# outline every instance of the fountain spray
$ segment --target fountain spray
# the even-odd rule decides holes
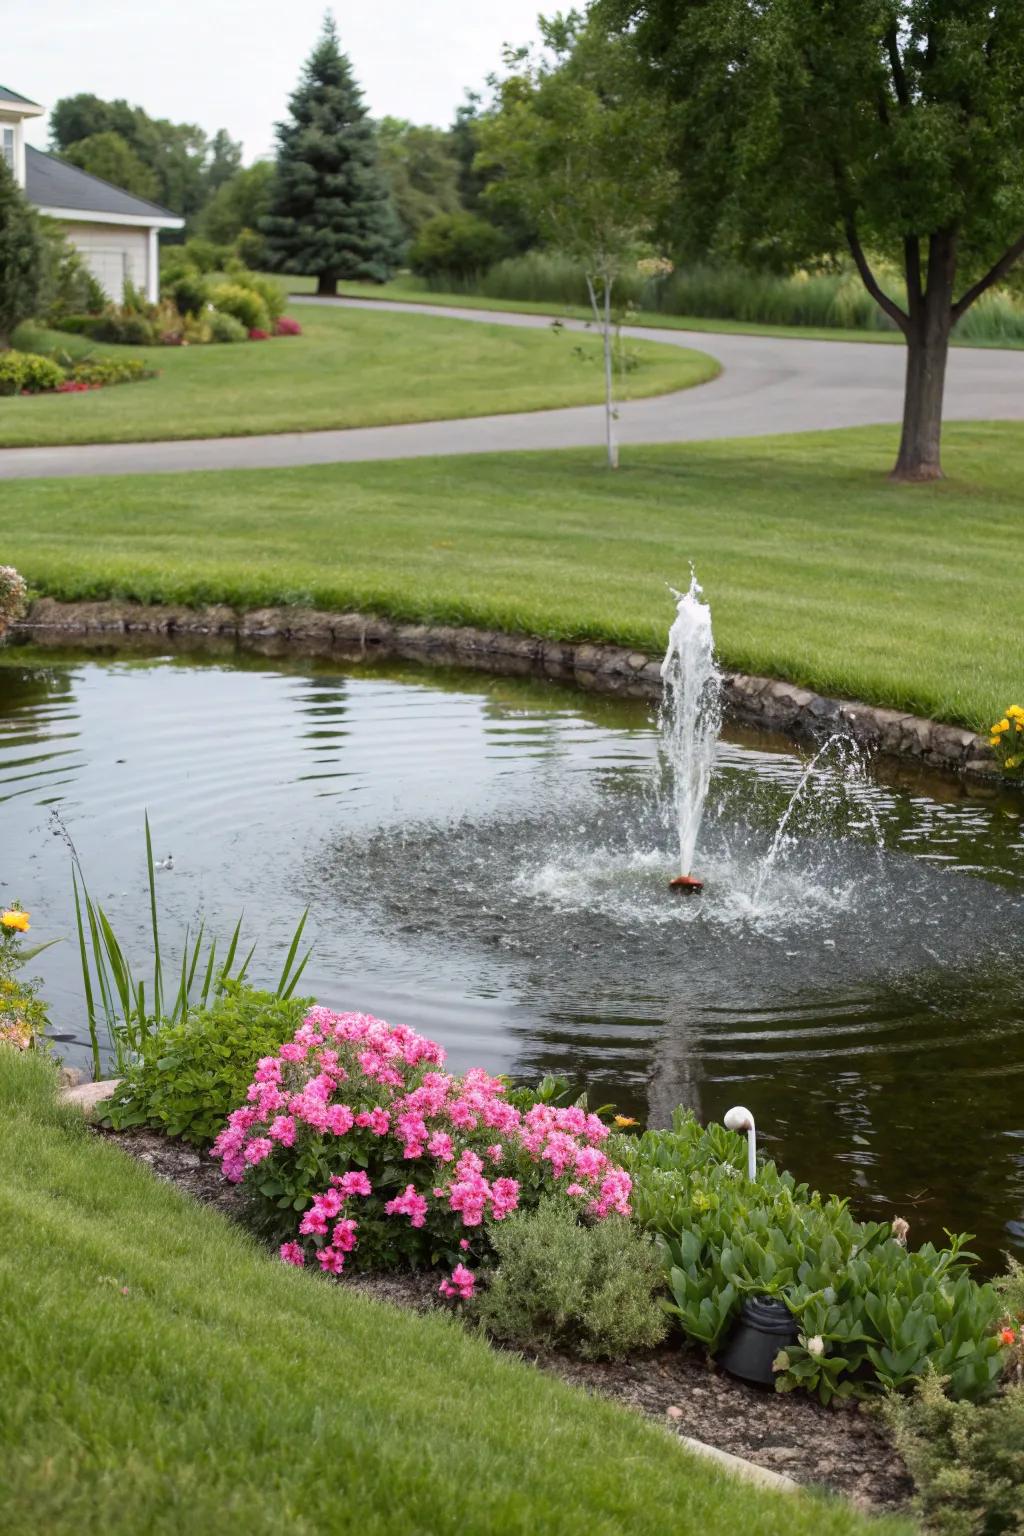
[[[662,754],[668,765],[672,786],[672,807],[679,842],[680,874],[669,882],[672,889],[689,894],[701,891],[703,882],[692,875],[692,863],[707,794],[721,720],[720,674],[715,661],[710,609],[701,599],[702,591],[693,573],[687,593],[673,592],[677,605],[661,670],[663,689],[659,720]]]

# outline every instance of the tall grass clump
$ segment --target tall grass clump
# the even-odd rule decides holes
[[[875,332],[896,332],[895,324],[877,306],[853,271],[801,271],[790,274],[760,273],[737,264],[704,262],[685,265],[665,276],[650,276],[638,269],[627,270],[616,280],[615,301],[650,314],[729,320],[740,323]],[[590,308],[585,275],[578,265],[554,252],[534,251],[501,260],[484,273],[463,279],[439,273],[424,285],[434,291],[459,292],[502,301],[520,301]],[[1024,343],[1024,304],[1009,292],[996,290],[972,306],[955,330],[958,340],[983,344]],[[897,273],[880,266],[884,287],[900,305],[906,304],[905,292]]]
[[[90,896],[77,851],[59,816],[55,822],[71,853],[77,936],[94,1074],[98,1079],[101,1069],[100,1029],[102,1025],[120,1077],[160,1028],[177,1024],[192,1007],[206,1008],[230,987],[244,981],[255,952],[255,942],[242,958],[239,950],[243,919],[240,915],[225,946],[214,936],[207,936],[205,921],[194,934],[187,925],[181,943],[180,961],[165,971],[166,947],[162,947],[151,831],[147,813],[145,820],[145,841],[152,950],[151,978],[137,972],[103,908]],[[304,910],[295,928],[273,996],[281,1000],[291,999],[310,957],[311,949],[297,959],[309,909]]]

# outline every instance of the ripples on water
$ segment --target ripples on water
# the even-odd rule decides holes
[[[167,936],[200,916],[225,929],[243,905],[270,978],[301,906],[312,902],[309,990],[331,1005],[365,1007],[439,1037],[456,1069],[476,1062],[529,1077],[564,1070],[629,1109],[664,1119],[678,1101],[714,1118],[737,1100],[751,1105],[773,1151],[802,1178],[851,1195],[864,1214],[904,1213],[922,1237],[949,1227],[977,1232],[987,1257],[1024,1244],[1024,844],[1018,799],[903,775],[869,779],[827,759],[795,811],[771,878],[760,879],[765,853],[807,762],[787,746],[736,733],[722,743],[696,863],[707,885],[702,898],[669,897],[673,847],[651,791],[658,752],[644,706],[585,697],[539,683],[461,674],[171,658],[103,661],[8,650],[0,666],[0,897],[34,908],[34,937],[74,935],[66,850],[48,823],[56,805],[74,836],[93,890],[141,963],[147,930],[141,818],[148,807],[160,857],[173,852],[174,869],[157,877]],[[86,1059],[74,946],[68,941],[37,960],[68,1059]]]

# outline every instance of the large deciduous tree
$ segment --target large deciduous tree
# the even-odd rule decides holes
[[[802,262],[847,248],[869,293],[902,333],[908,345],[904,417],[895,477],[921,481],[939,477],[943,390],[951,330],[969,307],[1008,272],[1024,250],[1024,7],[1020,0],[596,0],[600,18],[628,31],[651,67],[650,88],[665,91],[674,103],[683,219],[712,246],[749,256],[755,252]],[[886,291],[875,256],[899,263],[905,293]]]
[[[290,99],[290,120],[277,126],[278,152],[270,212],[262,223],[272,267],[280,272],[317,275],[320,295],[335,295],[339,279],[387,280],[396,266],[402,234],[378,160],[376,132],[366,110],[347,57],[341,52],[333,18],[328,15],[320,38],[304,69],[298,88]]]
[[[484,196],[493,204],[509,203],[525,212],[546,243],[574,260],[585,274],[595,321],[603,335],[606,391],[606,434],[609,467],[617,467],[612,355],[612,300],[614,285],[623,267],[637,257],[642,239],[659,218],[675,182],[663,155],[664,115],[657,100],[636,90],[631,47],[625,39],[610,38],[572,12],[539,23],[548,58],[535,61],[526,49],[507,55],[512,71],[497,87],[497,109],[479,121],[477,166],[495,175]]]

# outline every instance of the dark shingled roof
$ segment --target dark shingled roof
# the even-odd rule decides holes
[[[32,100],[12,91],[5,87],[0,86],[0,103],[5,102],[36,107],[42,112],[41,105]]]
[[[135,196],[56,157],[26,145],[26,195],[36,206],[72,210],[87,216],[89,212],[136,217],[152,217],[156,220],[178,217],[164,207]]]

